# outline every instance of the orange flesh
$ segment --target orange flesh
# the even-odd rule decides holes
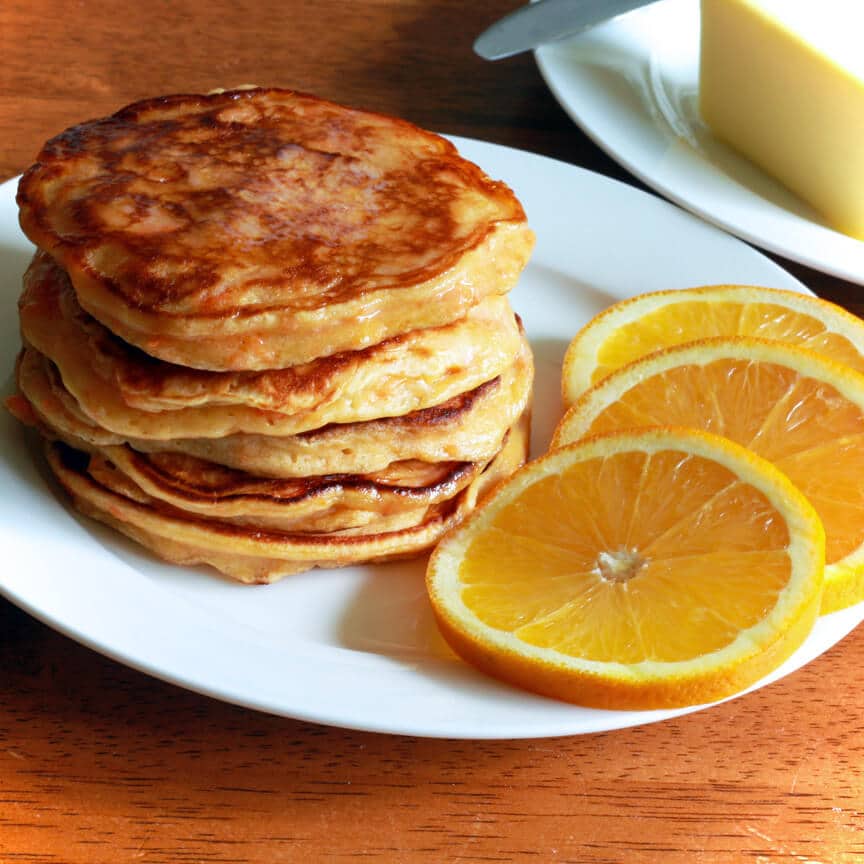
[[[827,355],[860,371],[864,371],[864,363],[860,354],[844,336],[828,331],[818,318],[775,304],[750,301],[743,303],[733,301],[709,302],[695,300],[670,305],[645,314],[636,321],[622,326],[604,343],[597,356],[597,367],[591,377],[595,383],[616,369],[638,358],[661,349],[693,340],[714,337],[751,336],[793,343]]]
[[[470,544],[460,568],[464,602],[488,625],[513,633],[525,642],[591,660],[637,663],[643,660],[681,661],[727,646],[744,629],[757,624],[773,606],[790,576],[787,528],[764,496],[715,462],[679,452],[668,451],[652,455],[628,453],[577,463],[558,476],[550,476],[534,484],[497,514],[491,527]]]
[[[818,380],[807,378],[787,368],[764,362],[724,359],[702,367],[684,366],[651,377],[635,385],[597,417],[585,434],[639,426],[678,425],[700,428],[720,434],[748,447],[780,468],[807,497],[823,521],[826,532],[826,560],[829,564],[840,560],[864,543],[864,443],[864,417],[857,407],[831,387]]]

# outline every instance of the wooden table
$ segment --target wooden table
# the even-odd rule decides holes
[[[657,725],[583,737],[486,743],[418,739],[351,732],[259,714],[189,693],[122,667],[60,636],[4,601],[0,605],[0,862],[341,862],[666,862],[853,862],[864,856],[864,696],[864,632],[857,632],[785,682],[709,711]],[[529,55],[490,65],[471,55],[473,35],[515,3],[502,0],[281,0],[149,0],[137,3],[80,0],[3,0],[0,17],[0,180],[24,170],[46,137],[81,119],[101,115],[142,96],[252,82],[294,87],[347,103],[404,116],[424,126],[541,152],[627,181],[628,176],[575,129],[546,90]],[[794,272],[821,293],[857,309],[861,289],[793,266]]]

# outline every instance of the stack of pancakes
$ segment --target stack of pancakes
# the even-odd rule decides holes
[[[50,467],[81,511],[113,526],[172,562],[207,563],[243,582],[265,582],[301,570],[406,556],[428,548],[526,457],[532,366],[530,350],[506,296],[526,263],[534,240],[514,193],[459,156],[450,142],[400,120],[358,111],[289,91],[257,88],[141,101],[110,117],[81,124],[50,140],[18,186],[21,226],[37,247],[19,304],[23,342],[11,410],[45,436]]]

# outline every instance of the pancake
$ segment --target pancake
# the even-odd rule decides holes
[[[69,274],[82,307],[123,340],[160,359],[187,367],[216,370],[253,370],[281,368],[368,347],[419,329],[439,327],[459,320],[484,299],[511,290],[534,245],[522,207],[509,188],[459,156],[450,142],[401,120],[347,108],[293,91],[255,88],[206,95],[177,95],[135,103],[111,116],[74,126],[49,141],[20,182],[18,196],[22,229],[35,244],[50,253]]]
[[[530,400],[533,372],[531,350],[525,342],[513,365],[496,378],[443,403],[401,416],[357,423],[331,425],[294,436],[235,434],[228,437],[160,440],[121,437],[98,426],[83,413],[74,397],[66,390],[54,364],[31,347],[22,351],[16,373],[19,391],[29,404],[25,405],[20,397],[15,412],[23,422],[39,427],[45,436],[79,441],[78,447],[130,444],[138,451],[184,453],[261,476],[285,478],[332,474],[363,474],[381,470],[396,461],[417,460],[428,462],[456,461],[487,462],[500,448],[504,433],[526,409]]]
[[[445,531],[467,515],[488,492],[522,463],[527,455],[529,419],[527,413],[512,429],[501,451],[477,478],[416,526],[370,534],[346,534],[342,533],[302,534],[263,530],[219,521],[192,518],[153,500],[139,489],[128,493],[121,487],[111,488],[90,472],[90,457],[59,442],[47,444],[48,463],[60,482],[71,495],[76,506],[82,512],[117,529],[166,560],[182,564],[209,564],[232,578],[249,583],[265,583],[314,567],[331,567],[385,560],[414,555],[432,546]]]
[[[162,511],[184,518],[197,517],[218,523],[240,525],[255,530],[272,530],[303,534],[376,534],[414,526],[428,519],[485,470],[481,463],[399,463],[376,475],[332,475],[284,480],[264,479],[181,454],[141,454],[126,446],[102,449],[91,454],[87,472],[100,485],[133,500],[159,506]]]
[[[120,340],[81,308],[65,274],[43,253],[39,253],[25,275],[25,289],[19,303],[22,337],[57,365],[67,390],[74,396],[82,413],[96,424],[120,436],[163,440],[177,438],[217,438],[238,433],[293,435],[334,423],[349,423],[405,414],[444,402],[497,377],[512,364],[521,344],[519,326],[506,298],[492,297],[471,308],[464,318],[452,324],[405,333],[367,349],[335,355],[295,367],[258,372],[218,372],[190,369],[154,359]]]
[[[6,402],[11,412],[42,435],[50,467],[79,510],[119,530],[170,562],[208,565],[242,582],[269,582],[294,572],[419,555],[527,458],[533,359],[508,298],[535,241],[512,190],[461,157],[447,140],[400,120],[344,107],[289,90],[246,88],[201,96],[181,95],[139,102],[108,117],[77,125],[48,142],[19,185],[20,225],[39,248],[25,276],[19,310],[23,347],[15,370],[19,392]]]

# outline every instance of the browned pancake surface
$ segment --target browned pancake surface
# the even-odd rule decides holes
[[[485,466],[471,463],[402,463],[391,466],[388,471],[370,475],[331,475],[283,481],[276,481],[226,469],[216,464],[177,454],[144,455],[124,446],[90,450],[87,472],[102,485],[133,500],[144,502],[181,518],[202,518],[220,523],[242,524],[252,529],[286,531],[298,534],[345,533],[379,533],[417,524],[427,518],[477,478]]]
[[[25,290],[18,305],[24,341],[54,361],[70,394],[77,400],[79,411],[106,430],[130,437],[166,439],[189,437],[217,438],[239,432],[288,436],[333,423],[349,423],[405,414],[438,404],[489,381],[511,367],[520,350],[520,329],[505,297],[490,298],[473,307],[465,317],[452,324],[405,333],[366,349],[322,358],[300,366],[266,371],[210,371],[190,369],[155,359],[121,341],[81,309],[63,271],[46,255],[39,252],[25,275]]]
[[[330,532],[303,534],[254,528],[231,522],[195,517],[154,500],[132,481],[118,476],[108,477],[103,469],[90,473],[91,460],[88,455],[56,442],[46,447],[51,468],[80,511],[114,527],[167,560],[184,564],[207,563],[233,578],[246,582],[271,582],[286,575],[315,567],[332,567],[416,555],[432,546],[445,532],[470,512],[485,495],[519,466],[527,456],[529,419],[527,413],[510,431],[500,452],[473,481],[450,499],[420,512],[417,522],[377,533],[370,523],[362,533]]]
[[[20,183],[18,198],[24,232],[68,269],[82,306],[117,334],[153,355],[182,365],[215,369],[270,369],[364,347],[416,327],[435,326],[457,319],[485,296],[507,292],[524,266],[533,242],[521,205],[509,189],[460,157],[447,140],[400,120],[351,109],[291,91],[252,88],[204,96],[173,96],[136,103],[109,117],[75,126],[48,142]]]
[[[443,403],[402,416],[348,424],[334,424],[294,436],[239,434],[218,438],[151,440],[118,436],[93,423],[65,387],[54,363],[32,348],[23,349],[15,371],[20,393],[14,413],[26,423],[39,427],[44,436],[83,441],[98,447],[129,443],[138,451],[183,453],[263,476],[286,478],[333,474],[362,474],[381,470],[394,462],[408,460],[486,462],[500,447],[504,433],[529,406],[534,365],[526,342],[515,364],[499,377]]]

